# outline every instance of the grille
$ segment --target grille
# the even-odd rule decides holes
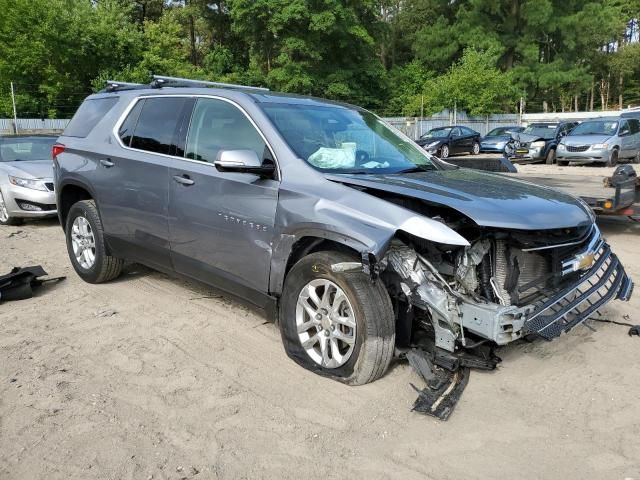
[[[45,185],[48,190],[53,192],[54,190],[54,183],[52,182],[46,182]]]
[[[633,283],[627,275],[619,261],[606,243],[602,243],[596,257],[596,261],[592,268],[579,277],[577,281],[573,282],[551,297],[540,301],[525,323],[524,329],[526,333],[535,333],[548,340],[554,338],[578,325],[597,312],[599,308],[614,297],[623,300],[628,300],[633,289]]]
[[[577,146],[566,145],[566,148],[568,152],[583,152],[588,150],[589,149],[589,145]]]

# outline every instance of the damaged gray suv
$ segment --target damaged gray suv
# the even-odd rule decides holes
[[[350,384],[364,384],[383,376],[393,357],[416,347],[430,351],[438,364],[486,366],[495,360],[483,350],[533,336],[551,339],[583,322],[611,299],[629,300],[634,285],[600,234],[588,205],[566,194],[494,174],[458,168],[431,156],[367,110],[313,98],[273,93],[262,89],[155,76],[150,86],[109,82],[105,90],[86,99],[58,141],[54,169],[58,209],[73,267],[86,282],[99,283],[117,278],[126,260],[207,283],[265,308],[279,323],[286,353],[303,367]]]

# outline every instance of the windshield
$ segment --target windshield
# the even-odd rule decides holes
[[[421,136],[423,137],[420,138],[444,138],[448,137],[452,129],[452,127],[443,127],[445,128],[441,128],[433,129]]]
[[[51,152],[53,144],[56,142],[56,138],[52,137],[0,137],[0,162],[26,161],[45,160],[52,160]]]
[[[419,169],[432,170],[436,168],[428,155],[413,142],[397,133],[374,115],[368,112],[337,106],[329,106],[282,104],[261,104],[265,112],[289,145],[299,157],[318,170],[329,173],[394,173]]]
[[[579,135],[603,135],[612,136],[617,132],[618,126],[618,122],[613,120],[611,121],[585,121],[573,129],[569,134],[570,136]]]
[[[509,134],[513,132],[513,133],[518,132],[522,130],[522,128],[516,127],[498,127],[493,129],[486,135],[489,136],[509,136]]]
[[[550,124],[552,125],[531,125],[525,128],[522,132],[524,134],[540,137],[546,139],[550,139],[555,137],[555,133],[557,125]]]

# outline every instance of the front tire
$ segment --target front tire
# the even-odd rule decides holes
[[[8,210],[6,206],[2,192],[0,190],[0,225],[13,226],[22,224],[23,220],[20,218],[13,217],[9,215]]]
[[[446,144],[442,146],[440,150],[440,158],[445,159],[449,157],[450,153],[448,145],[446,145]]]
[[[65,233],[68,253],[72,264],[77,274],[85,281],[89,283],[102,283],[115,279],[120,275],[124,261],[107,254],[102,225],[94,200],[84,200],[74,204],[68,212]]]
[[[607,166],[612,167],[612,166],[616,166],[618,162],[618,150],[614,149],[611,153],[607,162]]]
[[[336,263],[357,261],[355,257],[341,252],[325,251],[308,255],[295,264],[286,277],[279,312],[279,319],[282,338],[286,354],[304,368],[350,385],[362,385],[380,378],[388,368],[395,348],[395,325],[393,309],[386,289],[380,280],[373,281],[363,272],[333,272],[331,266]]]

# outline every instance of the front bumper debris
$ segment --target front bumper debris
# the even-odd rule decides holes
[[[424,350],[414,349],[407,352],[406,357],[411,366],[425,381],[427,387],[420,389],[412,384],[413,389],[418,392],[418,396],[411,410],[445,420],[451,415],[468,382],[470,372],[468,368],[459,368],[452,372],[435,366]]]
[[[400,276],[402,291],[411,305],[428,312],[435,335],[435,346],[453,353],[459,344],[466,348],[465,332],[470,332],[497,345],[504,345],[532,334],[550,340],[570,330],[596,314],[609,301],[615,299],[626,301],[630,299],[634,286],[617,257],[595,228],[589,243],[580,254],[576,254],[562,262],[562,275],[574,274],[576,278],[558,288],[545,287],[535,301],[524,305],[504,305],[480,301],[465,293],[460,286],[454,287],[445,280],[428,260],[405,245],[393,245],[387,256],[388,266]]]

